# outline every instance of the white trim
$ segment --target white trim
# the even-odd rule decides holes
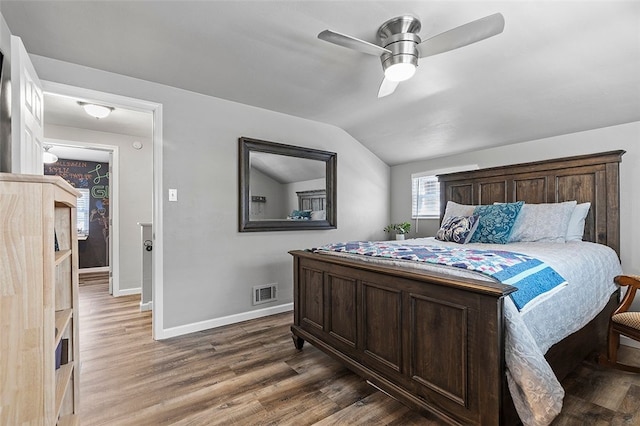
[[[119,290],[118,294],[116,295],[114,290],[114,297],[128,296],[132,295],[141,294],[141,287],[139,287],[135,288],[123,289]]]
[[[153,241],[152,262],[152,300],[154,304],[154,311],[152,317],[152,335],[155,340],[166,338],[164,329],[163,310],[163,291],[164,287],[163,278],[163,167],[163,135],[162,131],[163,125],[163,110],[161,104],[155,104],[153,111],[154,116],[153,123],[153,185],[154,189],[153,206],[153,214],[152,237]]]
[[[120,250],[120,246],[119,193],[119,147],[115,145],[100,144],[66,140],[46,138],[45,142],[49,145],[92,149],[111,152],[112,159],[111,164],[112,173],[109,178],[109,196],[110,210],[109,214],[110,224],[110,246],[112,257],[110,260],[111,276],[114,296],[119,296],[120,260],[119,254]]]
[[[112,293],[115,297],[121,295],[120,292],[120,216],[119,199],[120,195],[119,186],[120,177],[119,166],[119,147],[116,146],[111,152],[110,159],[110,174],[109,187],[110,197],[109,201],[112,208],[113,212],[117,212],[115,215],[109,214],[110,224],[110,230],[109,241],[111,254],[112,258],[110,259],[111,273]],[[113,232],[113,236],[111,236],[111,229]],[[113,201],[110,199],[113,194]]]
[[[43,80],[43,92],[61,96],[65,96],[89,102],[95,101],[99,101],[115,107],[120,107],[141,112],[150,112],[160,105],[156,103],[126,96],[105,92],[54,82]]]
[[[640,349],[640,342],[636,341],[625,336],[620,336],[620,344],[623,345]]]
[[[152,318],[152,330],[154,339],[164,338],[163,321],[163,230],[162,219],[163,215],[162,180],[163,169],[162,156],[162,104],[124,96],[48,81],[43,81],[43,90],[51,93],[78,98],[83,98],[89,101],[99,101],[117,107],[121,107],[140,111],[153,113],[153,191],[154,195],[153,206],[154,257],[153,264],[153,293],[155,309]]]
[[[153,301],[148,301],[150,302],[142,303],[141,301],[140,306],[140,310],[141,312],[148,311],[152,311],[153,309]]]
[[[210,329],[268,316],[291,311],[293,310],[293,302],[285,304],[246,312],[208,320],[165,329],[163,331],[164,333],[163,338],[167,338],[179,336],[191,333]]]
[[[452,173],[467,171],[473,170],[477,170],[480,168],[476,163],[472,165],[465,165],[439,169],[421,172],[413,173],[411,174],[411,178],[419,178],[419,177],[436,175]]]
[[[109,268],[110,267],[107,266],[103,267],[97,267],[83,268],[79,268],[78,272],[80,273],[78,274],[90,273],[94,273],[109,272]]]

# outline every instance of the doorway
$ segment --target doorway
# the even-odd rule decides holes
[[[96,103],[114,108],[113,115],[126,110],[149,116],[148,137],[144,139],[129,135],[130,139],[118,146],[119,150],[116,156],[120,161],[118,177],[120,182],[118,201],[120,205],[120,241],[116,246],[121,248],[119,256],[120,261],[125,255],[124,248],[133,245],[133,250],[141,250],[139,238],[132,244],[124,244],[122,240],[123,234],[139,236],[141,232],[136,222],[153,222],[153,269],[152,278],[154,311],[152,321],[155,338],[162,329],[161,301],[155,298],[162,296],[162,275],[161,260],[162,256],[161,209],[162,155],[162,105],[136,99],[52,82],[42,81],[45,96],[50,95],[71,100],[75,107],[78,101]],[[150,217],[138,217],[133,222],[130,218],[125,220],[124,213],[132,210],[129,200],[125,199],[125,186],[139,186],[135,176],[133,181],[128,182],[124,172],[126,163],[136,162],[149,167],[150,189],[145,193],[149,196]],[[95,128],[72,140],[73,144],[86,147],[94,144],[94,148],[104,149],[109,142],[98,138],[108,132],[100,128]],[[55,132],[47,132],[47,140],[60,144],[70,144],[69,137],[59,137],[65,126],[59,117],[49,115],[45,112],[46,125],[54,126]],[[125,284],[125,272],[121,261],[113,263],[120,266],[118,286],[114,281],[114,296],[131,294],[139,292],[141,283],[134,288]],[[151,155],[142,161],[132,157],[145,151]],[[126,123],[115,131],[122,135],[128,132],[127,127],[130,123]],[[98,137],[90,143],[87,142],[86,134]],[[133,226],[137,228],[132,232],[126,232],[125,226]],[[102,121],[98,120],[95,125],[106,125],[106,120]],[[137,273],[138,282],[140,282],[140,273]]]
[[[44,143],[46,151],[58,157],[52,162],[45,162],[44,166],[45,174],[59,175],[71,183],[83,195],[78,199],[77,216],[77,227],[79,251],[79,274],[96,274],[107,273],[109,284],[109,294],[116,296],[122,295],[120,284],[120,258],[119,147],[115,145],[107,145],[88,142],[77,142],[60,139],[45,138]],[[71,132],[67,130],[66,135],[77,134],[78,130]]]

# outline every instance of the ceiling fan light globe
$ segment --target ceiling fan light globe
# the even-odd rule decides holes
[[[389,66],[385,69],[385,78],[391,81],[399,82],[407,80],[411,78],[415,74],[416,70],[416,66],[411,63],[397,63]]]

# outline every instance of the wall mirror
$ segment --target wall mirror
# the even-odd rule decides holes
[[[336,153],[242,137],[239,140],[239,232],[329,229],[336,229]]]

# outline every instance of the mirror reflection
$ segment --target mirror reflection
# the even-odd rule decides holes
[[[240,232],[303,229],[326,229],[335,228],[335,153],[245,138],[240,138]]]
[[[250,152],[250,182],[249,193],[251,202],[250,207],[250,220],[324,220],[326,216],[325,206],[326,196],[326,166],[323,161],[259,152]]]

